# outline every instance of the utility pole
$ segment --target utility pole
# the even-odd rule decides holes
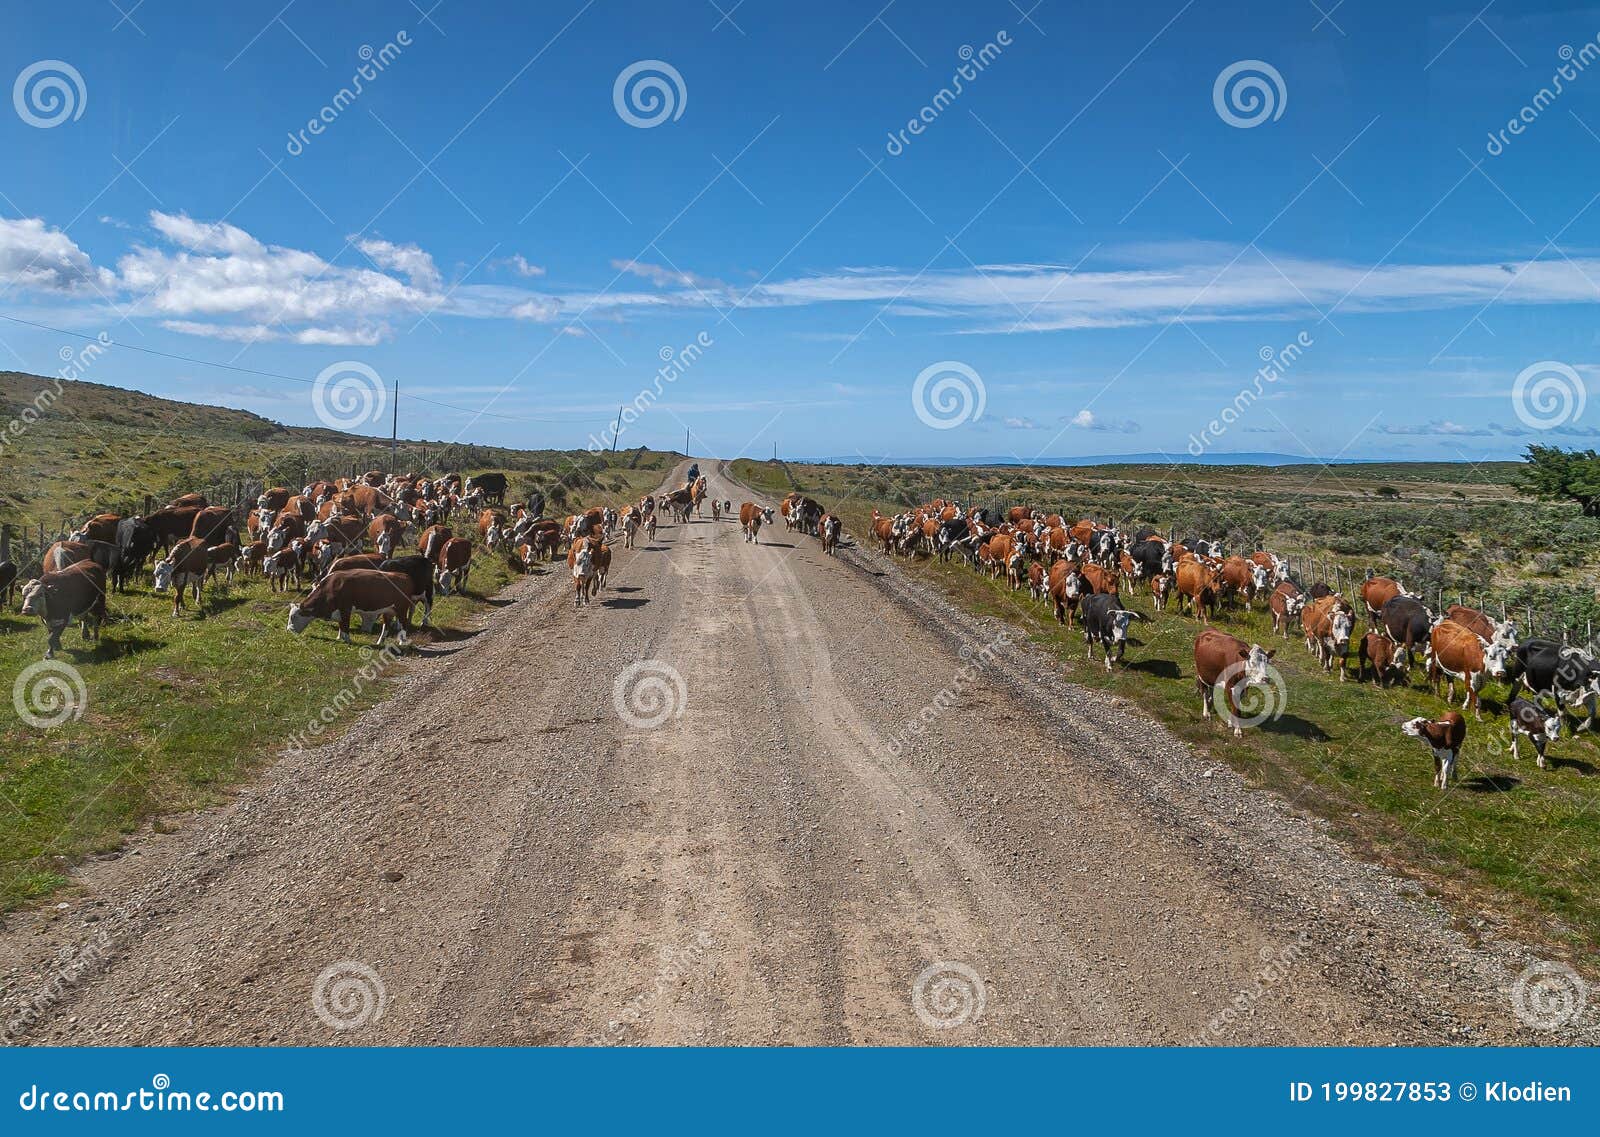
[[[619,405],[619,412],[613,434],[612,453],[615,453],[620,432],[620,425],[624,407]]]
[[[397,429],[398,419],[398,380],[395,380],[393,398],[394,402],[392,422],[390,475],[396,474]]]
[[[685,448],[684,453],[686,457],[690,455],[690,431],[688,427],[686,427]]]

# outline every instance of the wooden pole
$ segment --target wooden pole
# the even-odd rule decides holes
[[[398,392],[398,380],[395,380],[393,396],[391,446],[391,456],[389,472],[392,476],[396,471],[397,432],[399,399]]]

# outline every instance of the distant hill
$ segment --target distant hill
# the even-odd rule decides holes
[[[1376,460],[1360,458],[1341,458],[1325,459],[1269,452],[1240,452],[1208,453],[1198,458],[1185,453],[1146,452],[1133,454],[1048,457],[1025,461],[1010,455],[958,458],[867,456],[844,456],[797,459],[790,460],[830,465],[876,464],[943,467],[958,466],[1015,466],[1060,467],[1114,465],[1163,465],[1178,464],[1220,466],[1349,465],[1371,464]]]

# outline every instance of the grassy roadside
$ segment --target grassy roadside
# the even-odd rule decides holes
[[[1227,763],[1248,781],[1329,822],[1338,837],[1361,854],[1416,878],[1461,916],[1463,929],[1472,933],[1480,917],[1551,946],[1590,970],[1600,965],[1600,746],[1590,735],[1564,736],[1553,745],[1554,767],[1539,771],[1525,745],[1521,761],[1512,761],[1503,710],[1508,688],[1490,683],[1484,693],[1484,722],[1470,723],[1458,785],[1442,795],[1430,786],[1431,760],[1420,744],[1399,734],[1398,723],[1417,714],[1439,715],[1448,707],[1421,684],[1385,690],[1324,675],[1300,639],[1274,637],[1264,613],[1227,612],[1217,623],[1226,631],[1273,648],[1288,691],[1282,715],[1235,742],[1216,721],[1203,722],[1193,684],[1192,645],[1198,622],[1169,612],[1135,628],[1124,667],[1111,674],[1085,660],[1082,634],[1057,627],[1047,607],[961,566],[920,559],[898,562],[904,571],[978,614],[1008,620],[1060,661],[1064,674],[1076,683],[1129,698],[1191,744],[1201,759]],[[875,498],[854,469],[796,466],[783,471],[769,463],[739,461],[731,472],[754,488],[780,495],[798,486],[838,512],[851,535],[863,532],[874,507],[887,514],[902,507],[892,499]],[[1153,612],[1147,594],[1131,599],[1137,611]],[[1078,497],[1087,515],[1093,498]]]

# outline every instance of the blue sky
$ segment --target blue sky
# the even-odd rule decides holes
[[[82,377],[310,425],[326,419],[325,390],[273,376],[401,383],[401,434],[529,446],[582,446],[605,433],[619,403],[638,407],[620,440],[720,454],[1042,459],[1151,451],[1470,459],[1516,455],[1529,440],[1589,446],[1600,422],[1595,304],[1600,297],[1600,8],[1564,3],[1306,3],[891,3],[585,3],[171,3],[7,4],[0,68],[14,98],[0,113],[0,314],[0,367],[53,375],[78,342],[16,319],[117,342]],[[657,377],[664,356],[707,343],[672,379]],[[387,435],[388,412],[366,419],[355,399],[356,431]],[[1256,369],[1297,343],[1272,380]]]

